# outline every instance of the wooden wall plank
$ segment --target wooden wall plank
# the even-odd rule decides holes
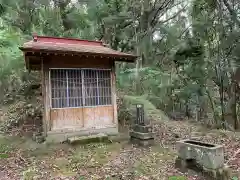
[[[108,126],[113,125],[113,110],[114,110],[113,106],[99,106],[96,108],[95,115],[95,124],[96,128],[104,128]]]
[[[52,130],[65,129],[70,129],[83,128],[87,129],[96,128],[103,128],[108,126],[113,125],[113,106],[98,106],[100,107],[95,107],[75,108],[54,109],[51,110],[51,111]]]
[[[111,63],[110,59],[105,58],[83,58],[76,56],[51,56],[47,58],[45,62],[48,67],[51,68],[109,68],[110,70],[111,66],[112,62]]]
[[[98,129],[107,127],[113,125],[113,106],[98,106],[94,107],[87,107],[83,108],[84,124],[84,128],[88,129],[89,128],[94,128]]]
[[[52,130],[65,129],[74,129],[83,128],[83,108],[65,108],[63,109],[51,109],[51,116],[52,126]]]
[[[88,129],[91,128],[95,128],[95,112],[96,108],[94,107],[84,107],[83,110],[84,128]]]

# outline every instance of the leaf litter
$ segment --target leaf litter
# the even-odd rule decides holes
[[[203,175],[190,171],[183,173],[179,172],[174,165],[177,154],[175,144],[177,140],[192,137],[207,142],[218,144],[223,144],[225,148],[225,161],[237,176],[239,175],[240,159],[240,144],[238,143],[240,138],[237,133],[217,130],[206,130],[203,132],[198,125],[184,121],[176,121],[162,122],[163,121],[154,123],[154,129],[156,133],[156,142],[154,146],[147,148],[136,147],[125,141],[117,142],[113,142],[109,144],[92,144],[74,147],[69,145],[61,145],[51,148],[45,147],[48,152],[41,153],[33,155],[27,147],[19,146],[11,152],[11,157],[0,160],[0,179],[5,180],[32,179],[36,180],[40,179],[64,180],[96,179],[101,180],[109,179],[140,180],[166,180],[173,176],[181,176],[185,177],[189,180],[204,180]]]

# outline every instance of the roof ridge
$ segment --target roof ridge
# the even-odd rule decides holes
[[[42,36],[35,34],[31,35],[33,36],[33,39],[37,39],[35,40],[43,38],[52,39],[57,39],[68,40],[79,41],[92,42],[99,43],[103,43],[103,41],[95,40],[91,40],[83,39],[68,37],[61,37],[47,36]]]
[[[39,43],[44,44],[49,44],[64,45],[64,44],[67,45],[65,44],[69,45],[80,46],[78,45],[83,46],[94,46],[103,48],[103,47],[111,49],[111,48],[104,45],[98,46],[100,45],[90,44],[84,44],[78,43],[80,44],[73,43],[69,42],[71,43],[58,42],[54,42],[48,41],[50,42],[42,41],[34,41],[33,40],[23,43],[26,44],[30,43],[33,44],[31,43],[36,44],[38,43],[41,44]]]

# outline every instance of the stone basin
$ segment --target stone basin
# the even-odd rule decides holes
[[[188,160],[192,160],[196,161],[197,164],[205,168],[210,169],[218,169],[224,167],[224,150],[223,146],[219,145],[212,144],[206,143],[199,141],[187,139],[183,140],[177,141],[177,144],[178,156],[180,159],[188,161]]]

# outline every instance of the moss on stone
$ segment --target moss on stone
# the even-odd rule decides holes
[[[71,145],[78,144],[86,144],[90,143],[103,142],[110,142],[107,135],[103,134],[98,134],[98,135],[82,136],[72,137],[68,138],[68,143],[73,144]]]

